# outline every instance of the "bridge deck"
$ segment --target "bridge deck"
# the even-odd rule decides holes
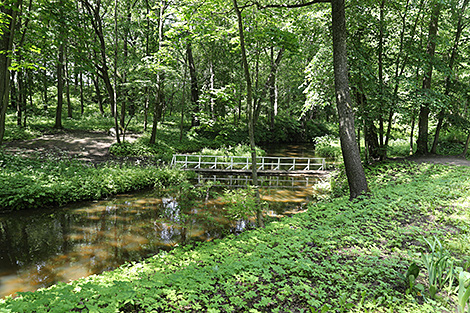
[[[252,171],[251,157],[233,156],[215,156],[197,155],[175,154],[172,159],[171,166],[180,168],[184,170],[190,170],[202,173],[212,174],[241,175],[250,175]],[[324,158],[291,157],[257,157],[257,170],[259,175],[270,176],[322,176],[327,174],[326,167],[326,163]]]

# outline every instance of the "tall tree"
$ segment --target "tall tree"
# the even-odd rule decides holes
[[[339,122],[339,131],[341,147],[350,194],[350,199],[353,199],[368,192],[368,184],[362,164],[354,126],[354,113],[352,109],[352,103],[350,95],[347,47],[347,38],[345,8],[345,0],[314,0],[306,3],[274,5],[258,6],[262,8],[282,7],[287,8],[295,8],[307,6],[316,3],[331,3],[331,25],[333,48],[333,59],[335,83],[335,96]]]
[[[335,81],[336,101],[339,120],[339,126],[341,146],[350,193],[350,198],[352,199],[368,192],[368,186],[363,167],[361,162],[359,150],[357,143],[354,122],[354,114],[352,110],[349,88],[347,52],[347,45],[346,47],[347,38],[344,0],[332,0],[332,23],[334,70]]]
[[[453,73],[454,69],[454,64],[456,60],[458,53],[460,43],[460,39],[463,31],[467,23],[463,23],[464,16],[469,0],[464,0],[461,7],[459,8],[457,13],[458,15],[453,46],[452,45],[448,66],[450,73]],[[446,108],[442,108],[438,115],[438,123],[436,127],[431,153],[436,153],[440,132],[442,128],[445,115],[446,111]],[[446,77],[444,96],[448,96],[451,89],[452,80],[452,74],[448,74]]]
[[[10,70],[13,42],[19,9],[22,3],[22,0],[11,0],[9,1],[5,1],[0,4],[0,145],[2,144],[5,130],[6,110],[10,101]]]
[[[240,9],[238,5],[237,0],[233,0],[234,8],[237,16],[239,33],[242,62],[244,71],[247,91],[247,95],[246,100],[247,104],[249,139],[251,151],[252,163],[252,181],[255,188],[257,199],[259,205],[259,200],[258,179],[257,168],[256,149],[254,135],[254,123],[253,96],[251,79],[246,52],[245,44],[244,33],[243,21]],[[264,227],[261,209],[258,204],[257,211],[257,218],[258,226]]]
[[[436,41],[438,29],[438,24],[441,8],[441,2],[436,0],[432,4],[432,12],[429,27],[428,43],[427,44],[426,52],[428,59],[422,87],[423,91],[429,93],[431,89],[431,85],[433,69],[433,62],[436,46]],[[429,153],[428,145],[428,129],[430,109],[430,105],[427,100],[420,108],[418,127],[417,149],[416,154],[419,155],[424,155]]]
[[[80,0],[88,12],[92,27],[99,43],[99,49],[100,61],[95,63],[95,67],[97,68],[99,75],[103,80],[108,94],[112,114],[114,118],[115,124],[116,141],[120,144],[120,136],[118,119],[117,114],[117,105],[116,100],[117,96],[109,73],[107,49],[103,27],[103,19],[101,9],[101,0],[99,0],[93,3],[87,0]]]

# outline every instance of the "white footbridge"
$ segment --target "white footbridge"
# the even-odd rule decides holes
[[[220,156],[202,155],[180,154],[175,154],[172,159],[171,166],[177,168],[184,170],[190,170],[201,173],[214,174],[239,175],[250,175],[252,172],[252,162],[251,157],[245,156]],[[326,162],[324,158],[294,157],[274,157],[258,156],[256,160],[257,171],[259,176],[321,176],[327,174]]]

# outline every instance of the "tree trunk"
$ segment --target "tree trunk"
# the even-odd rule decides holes
[[[187,58],[189,70],[191,85],[191,101],[193,108],[192,127],[197,126],[200,124],[199,120],[197,116],[200,110],[198,101],[199,99],[199,92],[197,79],[195,65],[193,56],[192,51],[191,43],[187,43]]]
[[[415,117],[413,113],[411,120],[411,124],[410,141],[410,149],[409,154],[412,155],[413,153],[413,139],[415,124]]]
[[[400,40],[399,51],[397,55],[397,59],[395,63],[395,72],[394,79],[395,83],[392,101],[398,102],[398,91],[400,84],[401,80],[399,78],[403,73],[408,62],[409,57],[409,53],[403,53],[405,42],[405,32],[408,26],[406,20],[407,14],[409,7],[410,0],[407,0],[405,7],[406,8],[402,15],[402,28],[400,34]],[[391,106],[389,111],[387,131],[386,136],[385,143],[385,148],[387,147],[391,136],[392,123],[394,114],[394,108],[395,107]],[[423,8],[424,0],[420,0],[418,7],[419,11],[413,24],[413,26],[410,32],[411,34],[410,36],[411,40],[414,40],[415,35],[421,13]],[[403,60],[400,67],[400,60],[403,55]]]
[[[111,111],[114,118],[116,131],[116,139],[117,143],[120,143],[120,136],[118,118],[117,116],[116,99],[117,96],[109,75],[109,70],[107,60],[106,49],[106,45],[104,37],[102,21],[102,17],[100,13],[100,9],[101,1],[99,0],[96,2],[94,8],[88,0],[79,0],[83,3],[91,17],[92,24],[96,37],[98,38],[100,47],[101,65],[96,64],[96,66],[101,75],[100,75],[104,82],[108,95],[110,103]]]
[[[67,110],[67,117],[69,118],[73,118],[73,114],[72,109],[70,94],[70,80],[69,67],[68,56],[68,52],[66,47],[64,47],[65,61],[65,68],[64,66],[65,72],[65,84],[66,90]]]
[[[432,73],[433,69],[432,60],[434,56],[435,52],[436,44],[436,39],[438,28],[438,23],[440,12],[441,4],[436,0],[433,4],[433,9],[430,23],[428,41],[426,52],[428,57],[428,69],[423,79],[423,90],[426,91],[431,89]],[[419,115],[418,130],[417,148],[416,155],[423,155],[428,154],[428,127],[430,108],[428,103],[426,103],[421,106]]]
[[[150,144],[156,144],[156,138],[158,123],[161,119],[163,109],[164,101],[164,79],[165,75],[163,69],[157,73],[157,83],[158,87],[157,94],[157,98],[154,105],[153,123],[151,135],[150,140]],[[158,44],[157,51],[160,51],[163,41],[163,28],[165,19],[164,15],[166,9],[168,5],[165,1],[161,1],[160,6],[159,12],[158,29]]]
[[[0,145],[2,144],[5,130],[6,114],[6,110],[10,101],[10,72],[9,68],[11,64],[11,58],[9,53],[5,53],[11,51],[13,46],[13,40],[16,26],[17,16],[22,0],[17,0],[8,7],[4,4],[0,7],[1,13],[12,17],[7,19],[2,28],[2,33],[0,33],[0,56]]]
[[[43,76],[43,85],[44,91],[43,89],[44,95],[44,105],[43,107],[46,112],[48,108],[49,97],[48,96],[48,88],[47,75],[47,71],[45,70],[46,66],[46,62],[44,59],[43,67],[44,65]]]
[[[83,74],[82,70],[80,70],[79,78],[80,88],[80,110],[82,116],[84,113],[84,97]]]
[[[100,113],[103,117],[104,116],[103,99],[100,88],[99,83],[99,77],[95,76],[92,77],[94,78],[92,78],[95,89],[96,95]]]
[[[384,120],[385,110],[388,106],[386,103],[384,93],[383,63],[383,57],[384,35],[384,9],[386,0],[382,0],[380,4],[379,14],[380,18],[379,36],[378,55],[378,69],[380,97],[379,118],[379,132],[378,137],[379,145],[378,150],[380,160],[384,160],[387,155],[387,149],[384,143]]]
[[[347,48],[346,43],[347,35],[346,31],[345,10],[344,0],[332,0],[332,22],[333,44],[335,87],[336,100],[339,120],[339,129],[342,152],[350,193],[350,200],[368,192],[368,186],[361,160],[356,138],[354,122],[354,115],[351,106],[351,101],[349,89],[349,84],[347,58]]]
[[[465,11],[468,4],[469,0],[465,0],[462,5],[459,11],[459,15],[455,35],[454,44],[452,48],[451,55],[449,61],[449,69],[451,72],[453,71],[454,63],[458,53],[460,39],[463,29],[465,26],[463,23],[463,15]],[[439,112],[438,119],[438,123],[436,128],[432,147],[431,149],[431,153],[436,153],[440,133],[445,115],[445,110],[443,109]],[[451,75],[446,76],[446,85],[444,93],[446,96],[450,94],[451,80]]]
[[[465,159],[468,151],[468,150],[470,142],[470,131],[469,134],[467,136],[466,142],[464,148],[464,150],[462,154],[462,155]]]
[[[260,199],[258,185],[257,163],[256,154],[256,150],[254,136],[254,117],[252,87],[251,80],[247,58],[246,53],[244,36],[243,23],[241,13],[237,3],[237,0],[233,0],[234,8],[237,16],[239,32],[241,52],[242,62],[243,65],[247,90],[247,98],[248,122],[249,138],[251,151],[252,161],[252,182],[255,189],[257,206],[256,210],[257,214],[257,221],[259,227],[264,227],[264,223],[259,201]]]
[[[63,96],[63,91],[64,83],[63,79],[64,65],[64,47],[63,42],[59,43],[58,52],[57,76],[57,100],[56,115],[54,128],[61,129],[63,128],[62,123],[62,118]]]

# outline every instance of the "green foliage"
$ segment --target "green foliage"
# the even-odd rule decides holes
[[[233,147],[229,146],[222,146],[216,149],[204,148],[201,150],[200,154],[205,155],[212,156],[210,155],[217,156],[238,156],[251,157],[251,149],[249,145],[245,145],[239,144]],[[256,147],[256,155],[259,156],[265,156],[266,152],[259,147]]]
[[[424,239],[428,245],[431,251],[427,253],[422,254],[421,258],[425,267],[426,267],[428,273],[429,287],[429,291],[431,299],[434,299],[439,289],[442,288],[446,280],[450,282],[449,285],[452,286],[452,280],[454,276],[453,263],[450,258],[449,252],[445,250],[440,242],[436,237],[432,244],[426,239]]]
[[[470,273],[468,272],[462,271],[459,275],[459,284],[458,299],[458,303],[459,313],[465,313],[465,308],[468,304],[468,312],[470,312],[470,305],[468,299],[469,301],[470,295]]]
[[[405,275],[401,275],[405,284],[406,288],[407,286],[405,293],[408,295],[417,295],[418,292],[423,292],[424,286],[421,284],[416,284],[416,280],[418,277],[420,271],[420,267],[414,262],[408,267],[408,269]]]
[[[454,311],[457,304],[442,296],[421,304],[406,293],[416,276],[420,276],[416,268],[410,265],[423,248],[419,240],[422,236],[439,238],[453,236],[447,231],[450,226],[464,233],[469,224],[470,179],[470,168],[404,163],[385,163],[366,170],[373,195],[350,202],[346,196],[309,205],[306,213],[272,222],[263,229],[257,229],[234,236],[194,246],[186,245],[169,252],[161,253],[141,262],[126,265],[116,270],[31,293],[23,293],[17,298],[7,298],[0,301],[0,312],[64,312],[68,311],[131,312],[179,312],[184,311],[229,312],[270,312],[293,311],[316,312],[417,312]],[[461,301],[467,301],[465,295],[468,285],[465,278],[462,291]],[[439,248],[437,243],[433,250],[438,253]],[[457,259],[462,255],[454,254]]]
[[[342,156],[341,149],[339,141],[339,139],[329,135],[324,136],[315,138],[314,143],[315,141],[315,153],[319,156],[331,158],[338,160],[340,160]]]
[[[119,193],[161,185],[177,184],[186,178],[186,174],[166,169],[159,169],[154,166],[144,167],[131,164],[122,164],[108,163],[92,166],[73,159],[61,159],[52,157],[45,159],[39,157],[25,158],[0,153],[0,210],[13,210],[42,207],[53,205],[60,205],[74,201],[98,199]]]
[[[247,220],[255,218],[259,205],[267,205],[257,203],[256,196],[256,190],[251,186],[247,186],[247,188],[230,190],[226,190],[223,195],[222,199],[226,203],[224,213],[225,216],[231,220]]]

